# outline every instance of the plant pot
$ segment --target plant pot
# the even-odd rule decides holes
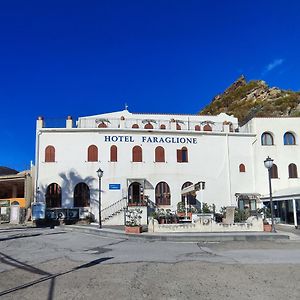
[[[270,224],[266,224],[262,225],[264,226],[264,231],[269,232],[273,231],[272,230],[272,225]]]
[[[185,213],[186,212],[177,212],[177,216],[180,218],[184,218],[186,216]],[[187,219],[188,217],[191,221],[192,217],[192,213],[190,212],[187,213]]]
[[[142,232],[142,226],[125,226],[125,233],[138,234]]]
[[[160,217],[159,220],[159,224],[165,224],[166,222],[165,223],[166,220],[165,219]]]

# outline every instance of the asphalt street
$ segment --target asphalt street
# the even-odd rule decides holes
[[[299,299],[300,291],[298,284],[300,277],[300,240],[291,240],[208,243],[185,243],[139,240],[127,238],[111,238],[76,232],[65,231],[59,228],[52,229],[46,228],[0,229],[0,296],[4,299],[155,299],[216,299],[220,298],[243,299]]]

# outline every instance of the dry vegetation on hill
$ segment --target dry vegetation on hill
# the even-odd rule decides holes
[[[263,80],[254,80],[247,82],[244,76],[241,76],[228,88],[221,94],[214,97],[211,103],[204,108],[200,113],[202,115],[215,115],[224,112],[230,115],[233,115],[238,118],[241,124],[246,122],[253,117],[268,117],[291,116],[300,116],[300,92],[296,92],[287,90],[282,90],[275,87],[269,87]]]

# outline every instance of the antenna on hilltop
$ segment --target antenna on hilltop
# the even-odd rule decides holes
[[[125,105],[125,110],[128,110],[128,106],[126,102]]]

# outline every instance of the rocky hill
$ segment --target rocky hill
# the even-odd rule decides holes
[[[7,167],[1,166],[0,167],[0,176],[9,175],[16,174],[19,172],[15,170]]]
[[[269,87],[263,80],[254,80],[247,82],[244,76],[241,76],[228,88],[221,94],[214,97],[210,104],[205,107],[200,113],[202,115],[215,115],[224,112],[230,115],[233,115],[238,118],[241,124],[243,124],[254,117],[268,117],[291,116],[300,116],[300,92],[296,92],[287,90],[282,90],[276,87]]]

